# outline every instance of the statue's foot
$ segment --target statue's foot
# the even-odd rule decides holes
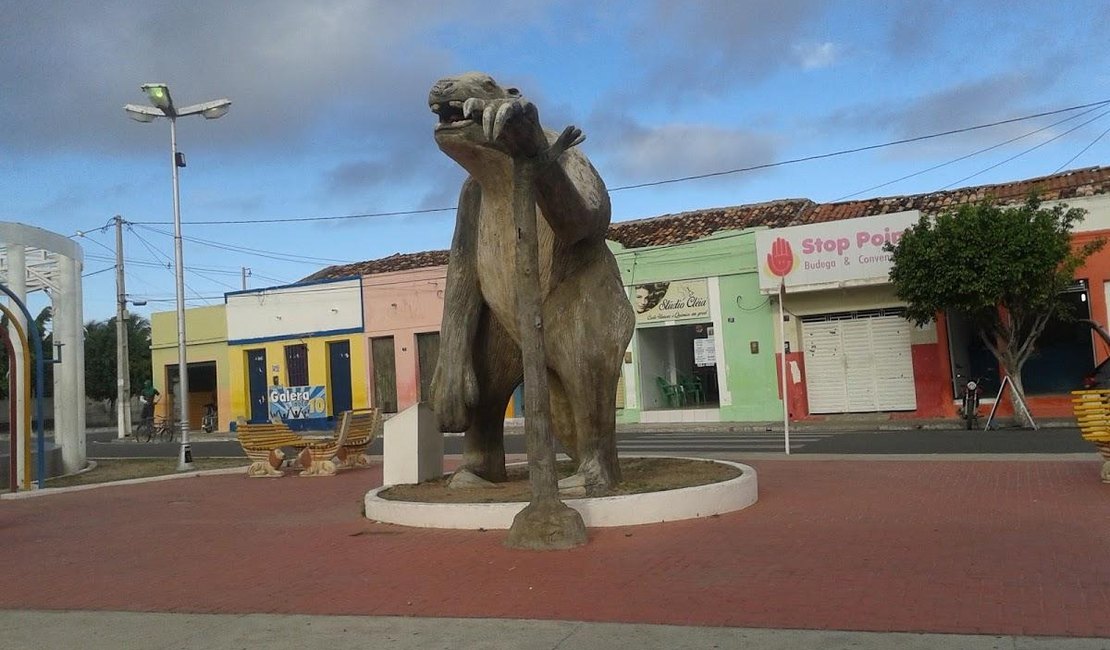
[[[574,474],[559,481],[558,486],[561,494],[565,496],[577,496],[598,495],[606,493],[614,487],[617,482],[601,463],[594,460],[583,460]]]
[[[479,478],[494,483],[501,483],[507,481],[507,474],[503,452],[499,454],[494,453],[488,454],[473,453],[467,455],[462,466],[455,473],[467,471]]]
[[[464,468],[455,472],[452,476],[447,485],[448,489],[461,489],[488,488],[495,487],[495,484],[479,476],[468,469]]]

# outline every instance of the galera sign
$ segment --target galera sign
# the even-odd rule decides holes
[[[896,245],[905,230],[916,224],[921,212],[915,210],[896,213],[756,232],[756,250],[761,292],[774,293],[782,282],[788,290],[817,290],[826,288],[880,284],[888,283],[892,255],[883,249],[888,242]]]

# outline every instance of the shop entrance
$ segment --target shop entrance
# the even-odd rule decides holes
[[[873,412],[917,409],[911,350],[911,324],[903,316],[904,311],[887,309],[803,317],[803,346],[807,377],[806,386],[810,413],[820,414]]]
[[[1090,326],[1076,320],[1090,318],[1088,284],[1086,280],[1078,280],[1060,295],[1064,305],[1063,310],[1049,319],[1043,331],[1034,344],[1034,352],[1022,369],[1022,379],[1026,395],[1066,394],[1081,387],[1083,376],[1093,368],[1095,356]],[[954,399],[962,394],[963,386],[969,378],[979,380],[984,396],[992,398],[998,394],[1001,378],[998,362],[982,340],[974,323],[965,315],[951,311],[946,315],[947,321]]]
[[[641,394],[641,409],[646,410],[719,408],[719,397],[713,328],[709,322],[683,325],[659,327],[646,327],[637,329]]]
[[[189,430],[200,429],[208,405],[215,407],[218,402],[216,361],[187,363],[189,397],[188,404]],[[166,415],[176,421],[179,415],[176,400],[179,389],[179,368],[176,364],[165,366],[167,393],[163,398]]]

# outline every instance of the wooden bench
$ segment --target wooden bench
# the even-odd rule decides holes
[[[381,425],[381,413],[378,408],[345,411],[343,415],[348,418],[345,433],[345,438],[341,443],[336,458],[339,466],[345,468],[364,467],[368,465],[370,460],[364,451],[376,436]]]
[[[237,437],[244,452],[252,462],[248,470],[248,477],[278,477],[284,475],[279,469],[285,457],[282,447],[289,447],[300,450],[297,459],[302,468],[301,476],[333,476],[336,472],[334,458],[346,441],[351,414],[347,412],[341,416],[333,435],[321,437],[302,436],[294,432],[284,423],[252,423],[240,422],[237,426]]]
[[[1110,483],[1110,389],[1091,389],[1072,392],[1073,411],[1082,437],[1095,445],[1104,461],[1100,474],[1102,482]]]

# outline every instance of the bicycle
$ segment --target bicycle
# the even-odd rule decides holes
[[[174,423],[170,419],[158,416],[153,416],[148,418],[144,418],[137,427],[135,434],[136,440],[143,442],[150,442],[156,438],[160,441],[165,442],[173,442],[176,434]]]

